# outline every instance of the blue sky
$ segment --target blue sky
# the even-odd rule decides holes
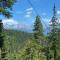
[[[47,28],[45,27],[44,23],[46,24],[46,26],[48,26],[48,23],[52,16],[52,9],[53,9],[53,6],[55,1],[56,7],[57,8],[58,19],[60,16],[59,15],[60,15],[60,0],[30,0],[30,2],[32,3],[33,6],[31,6],[31,4],[28,2],[28,0],[17,0],[17,2],[14,4],[14,6],[13,6],[13,11],[12,12],[13,17],[9,19],[7,19],[5,17],[1,16],[1,19],[3,19],[3,23],[4,23],[5,27],[8,27],[9,28],[9,27],[12,28],[13,27],[13,28],[18,28],[18,29],[26,30],[26,31],[31,31],[33,29],[33,24],[35,20],[35,18],[37,16],[37,13],[35,11],[36,10],[40,16],[41,18],[41,20],[44,26],[44,28]],[[7,26],[7,25],[9,25]],[[44,22],[43,21],[44,21]],[[19,27],[19,28],[18,27]]]

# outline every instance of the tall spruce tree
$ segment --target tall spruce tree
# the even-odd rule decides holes
[[[8,18],[12,16],[10,11],[12,7],[12,6],[15,2],[15,0],[0,0],[0,14],[3,15]],[[1,49],[3,49],[4,41],[3,32],[2,34],[3,30],[3,24],[1,19],[0,22],[0,60],[5,60],[3,58],[5,57],[5,53],[2,51],[6,51]]]
[[[51,27],[51,31],[48,38],[49,38],[51,45],[51,49],[53,52],[54,60],[57,60],[57,30],[58,22],[56,10],[55,4],[54,3],[53,12],[53,18],[52,16],[50,27]]]
[[[39,39],[40,36],[43,36],[43,28],[42,24],[40,20],[40,16],[36,16],[36,19],[34,25],[34,30],[33,28],[34,33],[34,37],[35,39]]]

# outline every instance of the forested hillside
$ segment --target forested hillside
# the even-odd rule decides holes
[[[6,50],[6,51],[9,53],[5,55],[7,55],[7,59],[11,59],[9,60],[14,59],[14,53],[16,55],[20,50],[20,49],[24,47],[25,43],[27,43],[28,39],[32,39],[32,35],[33,37],[32,33],[29,33],[15,30],[4,30],[4,37],[5,35],[4,42],[4,46]]]
[[[34,38],[33,37],[33,33],[29,33],[21,31],[15,30],[4,30],[4,33],[6,37],[8,40],[8,42],[9,40],[11,44],[14,44],[16,43],[17,47],[15,48],[22,46],[20,45],[24,45],[23,44],[26,40]],[[13,46],[15,45],[11,45]]]
[[[45,39],[44,42],[42,37],[41,36],[42,41],[41,39],[41,45],[39,39],[38,41],[34,40],[33,33],[29,33],[15,30],[4,30],[4,36],[5,34],[4,43],[4,48],[6,53],[6,57],[4,58],[11,60],[16,60],[14,59],[19,60],[29,59],[28,58],[28,57],[33,57],[29,55],[31,54],[29,53],[30,49],[32,49],[31,52],[32,56],[34,53],[34,57],[35,55],[37,56],[32,59],[37,59],[38,59],[38,55],[37,55],[41,48],[42,49],[43,49],[45,44],[46,44],[46,43]],[[42,57],[45,57],[42,53],[41,58],[42,60],[42,58],[45,59]],[[28,55],[25,54],[28,53]],[[31,59],[33,58],[29,58]],[[25,51],[26,51],[26,52],[25,53]],[[24,56],[23,57],[23,55],[24,55]],[[26,56],[27,56],[27,57],[26,58]],[[40,58],[40,57],[39,56],[39,58]]]
[[[20,0],[18,0],[18,5],[17,5],[18,7],[17,8],[15,7],[16,12],[12,10],[15,10],[14,9],[12,9],[14,4],[17,0],[0,0],[0,14],[4,16],[1,17],[6,16],[3,18],[5,19],[5,17],[8,18],[8,19],[12,17],[12,12],[13,14],[13,18],[16,19],[17,19],[16,21],[14,20],[13,19],[11,20],[0,20],[0,60],[60,60],[60,19],[58,19],[58,18],[60,14],[60,11],[56,10],[56,7],[54,3],[53,9],[53,13],[51,19],[49,16],[50,14],[50,12],[49,12],[47,16],[45,12],[44,14],[43,12],[42,14],[41,13],[43,10],[46,12],[46,9],[47,11],[48,13],[48,9],[50,11],[49,9],[50,9],[49,6],[50,1],[51,1],[52,4],[52,1],[50,0],[49,2],[48,4],[47,1],[49,0],[44,1],[44,0],[40,0],[41,2],[45,1],[44,2],[44,4],[40,4],[39,0],[34,0],[33,0],[34,2],[35,3],[31,3],[32,0],[31,1],[29,0],[21,0],[21,2],[24,4],[21,4],[21,9],[20,7]],[[30,29],[32,29],[32,33],[28,32],[24,32],[25,30],[26,27],[30,32]],[[42,21],[44,20],[42,19],[41,18],[42,15],[44,19],[47,22]],[[30,7],[31,4],[31,8],[29,8],[25,10],[25,8]],[[37,12],[37,10],[36,10],[38,8],[38,10],[42,10]],[[46,20],[48,20],[49,17],[49,21],[48,23]],[[44,28],[45,29],[47,29],[46,33],[45,31]],[[44,9],[41,7],[42,6],[44,6]],[[17,18],[17,14],[18,12],[18,16]],[[33,22],[33,18],[34,16],[34,20]],[[24,31],[20,31],[22,30],[24,29]],[[36,6],[36,9],[35,8],[34,6]],[[20,8],[21,10],[21,11],[19,10]],[[35,13],[33,12],[34,10],[35,12]],[[29,20],[28,21],[28,22],[25,21]],[[30,5],[27,4],[29,3]],[[40,14],[41,14],[41,15],[41,16],[40,17]],[[46,34],[43,33],[45,32]],[[57,1],[59,0],[55,0]],[[44,5],[45,3],[45,7]],[[37,6],[38,4],[39,6]],[[48,7],[46,7],[47,5]],[[48,8],[47,10],[46,8],[47,8]],[[36,16],[35,14],[36,12]],[[59,15],[57,15],[58,13]],[[47,19],[45,18],[47,17]],[[28,5],[25,5],[26,4]],[[33,5],[34,4],[36,5]],[[18,23],[17,21],[18,20]]]

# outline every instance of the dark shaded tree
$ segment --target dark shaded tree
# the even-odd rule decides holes
[[[1,58],[1,52],[3,45],[3,41],[4,41],[2,33],[3,31],[3,24],[1,19],[0,22],[0,60]]]
[[[58,22],[56,10],[55,4],[54,3],[53,12],[53,17],[52,17],[50,26],[51,28],[51,32],[50,32],[48,37],[49,41],[50,45],[51,43],[50,47],[53,52],[54,60],[57,60],[57,30]]]
[[[4,15],[4,16],[9,18],[10,17],[12,16],[10,10],[12,10],[12,6],[15,2],[17,0],[0,0],[0,14]]]
[[[5,16],[5,17],[9,18],[10,17],[12,16],[10,11],[12,7],[12,6],[15,3],[15,0],[0,0],[0,14]],[[4,57],[5,57],[5,53],[2,52],[6,50],[3,49],[3,45],[4,45],[4,37],[2,32],[3,32],[3,23],[2,23],[2,20],[0,20],[0,60],[3,60]],[[3,49],[3,50],[2,50]]]

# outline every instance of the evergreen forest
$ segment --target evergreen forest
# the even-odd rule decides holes
[[[33,29],[31,30],[34,32],[27,32],[19,30],[10,29],[6,29],[4,28],[4,24],[2,18],[0,21],[0,60],[60,60],[60,25],[57,13],[56,5],[54,4],[52,12],[53,12],[50,22],[48,29],[49,28],[50,29],[48,33],[46,34],[45,35],[43,25],[41,21],[42,20],[40,16],[41,15],[36,15],[35,20],[33,25]],[[16,0],[0,0],[0,14],[2,14],[5,18],[9,18],[8,19],[12,17],[11,9],[12,10],[13,9],[12,6],[18,1]]]

